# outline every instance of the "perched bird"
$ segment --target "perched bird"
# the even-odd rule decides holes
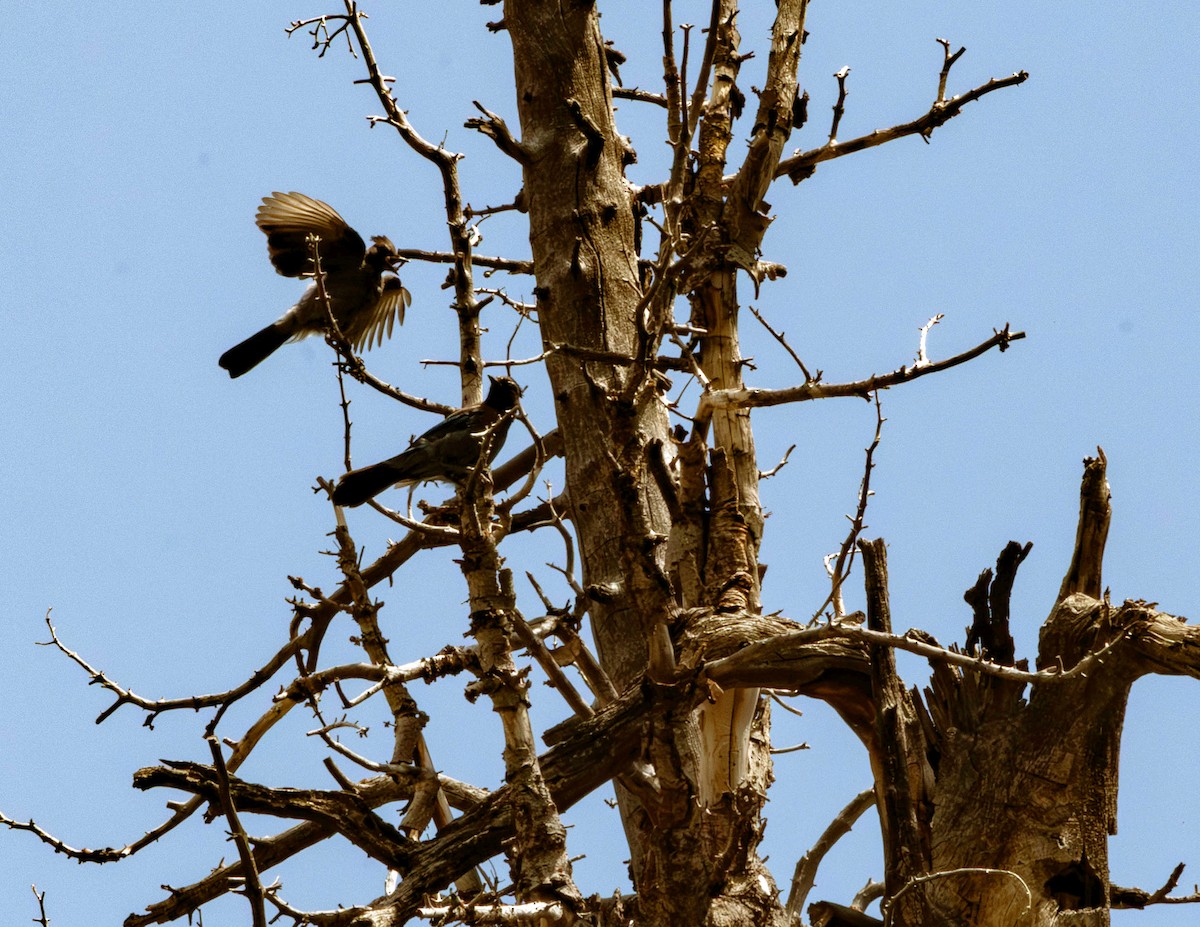
[[[492,377],[488,395],[482,403],[457,410],[413,441],[406,451],[381,463],[347,472],[339,480],[332,497],[336,505],[355,507],[362,504],[389,487],[398,484],[413,484],[425,481],[463,482],[479,464],[485,441],[488,442],[488,463],[494,460],[505,440],[512,418],[508,413],[514,408],[522,391],[513,379]]]
[[[400,259],[392,242],[384,236],[375,236],[369,249],[359,234],[329,205],[299,193],[273,193],[264,199],[256,215],[256,224],[267,236],[270,261],[281,275],[292,277],[311,276],[313,271],[307,238],[310,233],[319,236],[318,251],[330,308],[341,331],[357,352],[383,342],[384,336],[390,337],[397,321],[401,324],[412,297],[392,273]],[[224,353],[218,363],[235,379],[253,368],[286,342],[325,331],[328,319],[314,282],[294,306],[279,319]]]

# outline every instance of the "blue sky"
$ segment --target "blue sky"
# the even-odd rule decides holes
[[[128,707],[98,728],[92,722],[110,700],[43,640],[48,607],[65,642],[124,684],[151,698],[216,691],[241,681],[287,634],[289,574],[332,588],[331,511],[308,488],[339,469],[342,437],[335,379],[319,339],[288,347],[236,383],[215,365],[218,354],[290,306],[301,286],[274,274],[252,216],[263,194],[296,189],[328,201],[363,234],[388,233],[400,247],[446,248],[437,174],[386,130],[367,127],[378,106],[343,47],[317,59],[304,35],[285,37],[286,22],[324,9],[213,1],[201,13],[118,1],[96,15],[50,0],[12,18],[0,72],[0,299],[9,347],[0,371],[4,533],[1,545],[0,811],[39,822],[75,846],[123,845],[162,819],[166,795],[133,793],[129,774],[161,757],[205,759],[201,717],[176,714],[147,729]],[[925,144],[912,138],[822,166],[806,184],[774,188],[765,256],[790,270],[753,302],[828,381],[855,379],[912,361],[920,324],[945,312],[928,345],[934,358],[961,352],[1007,322],[1029,335],[1009,351],[888,392],[868,534],[889,539],[894,621],[958,641],[969,616],[960,596],[1009,539],[1035,542],[1013,596],[1018,653],[1029,656],[1071,554],[1081,458],[1105,447],[1116,506],[1105,576],[1115,599],[1143,597],[1178,615],[1199,616],[1194,566],[1200,497],[1195,491],[1198,195],[1195,165],[1200,11],[1186,3],[1096,8],[1030,2],[912,3],[896,7],[813,3],[800,83],[811,95],[809,126],[792,141],[807,150],[824,140],[839,67],[851,66],[843,140],[923,114],[936,88],[941,36],[968,48],[949,80],[952,94],[1024,67],[1031,80],[972,105]],[[418,131],[460,153],[464,195],[475,206],[511,201],[520,171],[463,125],[476,98],[516,126],[508,39],[483,28],[498,8],[456,3],[433,14],[376,2],[366,7],[376,51]],[[766,607],[804,618],[824,597],[821,557],[841,542],[874,423],[868,404],[845,400],[756,412],[755,429],[764,470],[796,443],[790,463],[764,485]],[[1191,681],[1146,679],[1135,687],[1126,721],[1113,881],[1155,889],[1182,859],[1185,887],[1200,877],[1200,803],[1183,781],[1200,759]],[[234,853],[216,828],[192,823],[133,860],[103,868],[71,864],[22,834],[0,832],[0,911],[16,924],[36,915],[29,884],[43,888],[56,926],[117,922]],[[803,703],[804,719],[778,716],[777,743],[809,742],[811,750],[778,757],[766,846],[780,884],[834,811],[869,782],[862,750],[820,705]],[[419,363],[458,354],[442,268],[407,265],[402,275],[414,298],[403,333],[367,360],[383,378],[450,404],[459,395],[453,369]],[[408,659],[460,641],[466,625],[458,569],[427,552],[381,591],[394,655]],[[454,680],[414,692],[435,719],[428,736],[445,772],[487,786],[501,777],[497,724],[487,707],[466,705]],[[285,898],[316,908],[375,896],[383,874],[353,852],[332,847],[282,871]],[[619,823],[598,797],[571,814],[581,887],[606,894],[624,883]],[[356,388],[354,454],[361,464],[392,454],[432,421]],[[605,35],[629,56],[624,83],[657,90],[661,69],[658,17],[603,3]],[[274,784],[331,786],[297,715],[242,772]],[[813,896],[843,901],[880,869],[874,822],[865,820],[829,860]],[[617,120],[639,151],[635,182],[657,180],[665,154],[660,111],[622,101]],[[800,382],[788,357],[748,320],[755,386]],[[542,564],[562,553],[539,538],[513,540],[506,553],[517,572],[533,569],[557,602],[568,592]],[[529,246],[518,218],[506,213],[484,223],[481,253],[525,257]],[[760,81],[766,25],[752,10],[740,20],[744,46],[761,51],[743,70],[743,89]],[[544,375],[523,367],[527,409],[542,430],[552,425]],[[369,511],[354,511],[350,525],[372,559],[393,533]],[[1153,927],[1194,923],[1194,911],[1165,907],[1113,919]],[[499,308],[486,316],[488,355],[501,358],[515,319]],[[247,923],[244,906],[227,900],[206,913],[207,924]],[[551,690],[536,689],[540,724],[563,717]],[[236,710],[221,729],[236,737],[264,703]],[[676,3],[676,21],[703,21],[708,4]],[[530,298],[529,279],[495,275],[514,298]],[[513,356],[537,353],[533,332],[521,332]],[[920,662],[901,661],[910,684],[925,682]],[[534,615],[538,603],[525,585],[521,606]],[[378,716],[370,743],[388,743]]]

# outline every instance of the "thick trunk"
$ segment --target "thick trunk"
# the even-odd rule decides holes
[[[630,366],[599,359],[583,359],[578,350],[633,356],[638,345],[637,310],[642,293],[638,272],[632,192],[623,175],[624,143],[616,131],[597,11],[589,4],[549,5],[528,0],[508,0],[504,17],[513,43],[532,251],[537,272],[537,307],[560,431],[563,436],[571,516],[580,546],[594,629],[603,666],[620,690],[639,679],[645,665],[647,628],[668,613],[670,598],[660,543],[669,531],[668,514],[646,458],[671,446],[667,416],[653,389],[629,389],[631,377],[642,375]]]
[[[672,524],[654,472],[663,473],[673,444],[664,410],[645,366],[605,360],[604,351],[634,359],[644,345],[632,195],[622,173],[623,145],[615,127],[597,12],[589,4],[547,6],[527,0],[508,0],[504,20],[513,41],[532,249],[537,275],[537,307],[564,446],[572,522],[578,539],[600,662],[620,690],[642,678],[652,630],[668,621],[682,596],[669,579],[666,543]],[[701,719],[688,708],[647,733],[645,753],[655,776],[652,788],[617,789],[631,846],[631,868],[638,895],[638,921],[643,924],[771,924],[782,916],[773,885],[755,852],[761,833],[759,814],[770,773],[764,737],[752,756],[745,747],[730,754],[727,743],[748,744],[751,726],[768,723],[753,693],[736,693],[716,706],[732,727],[719,747],[702,733]],[[723,520],[741,529],[719,571],[705,571],[703,596],[741,610],[758,607],[757,545],[761,534],[756,465],[747,414],[728,411],[715,426],[719,433]],[[731,269],[721,272],[729,285],[728,299],[714,305],[733,340],[721,340],[731,386],[741,382],[736,365],[736,299]],[[692,545],[683,555],[703,571],[705,553]]]

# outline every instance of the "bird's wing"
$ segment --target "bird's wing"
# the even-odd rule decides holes
[[[414,440],[411,446],[415,447],[438,442],[452,436],[467,436],[486,427],[480,406],[471,406],[453,412]]]
[[[324,272],[331,273],[360,267],[366,252],[365,243],[359,234],[347,224],[337,212],[327,204],[297,192],[282,193],[276,192],[264,198],[256,214],[256,224],[267,235],[270,260],[281,275],[297,277],[312,273],[307,235],[314,234],[320,237],[319,251]]]
[[[384,339],[391,337],[395,326],[403,324],[407,307],[411,304],[411,295],[396,276],[385,275],[382,280],[382,291],[379,299],[371,309],[369,318],[365,320],[355,338],[353,345],[355,351],[360,353],[382,343]]]

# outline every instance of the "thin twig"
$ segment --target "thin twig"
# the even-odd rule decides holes
[[[927,323],[920,328],[920,336],[918,354],[915,364],[918,367],[928,366],[930,362],[927,355],[927,339],[929,331],[944,318],[944,314],[938,313],[929,319]]]
[[[800,369],[807,383],[814,379],[806,366],[787,341],[785,332],[775,330],[760,312],[752,305],[747,304],[747,307],[751,313],[787,352]]]
[[[32,921],[43,926],[41,927],[50,927],[50,922],[48,918],[45,906],[46,891],[43,891],[39,893],[35,884],[31,884],[31,889],[38,903],[40,915]]]
[[[980,867],[962,867],[925,873],[912,878],[889,898],[882,903],[884,927],[889,927],[893,922],[897,899],[916,886],[938,880],[957,877],[1002,876],[1016,881],[1021,889],[1025,899],[1024,908],[1017,913],[1017,919],[1014,923],[1022,923],[1025,916],[1032,910],[1033,898],[1030,888],[1022,877],[1011,870]]]
[[[944,48],[944,60],[942,69],[940,73],[937,96],[937,102],[944,102],[947,82],[950,70],[954,64],[967,50],[964,45],[951,55],[949,41],[941,38],[935,39]]]
[[[828,144],[832,145],[836,143],[838,129],[845,110],[845,101],[847,96],[846,81],[851,70],[850,66],[844,66],[833,75],[838,81],[838,97],[833,109],[833,114],[831,126],[828,138]]]
[[[856,511],[851,521],[851,529],[840,548],[833,567],[827,567],[831,581],[831,592],[815,612],[812,621],[817,621],[827,607],[832,604],[834,618],[845,617],[845,608],[841,589],[850,573],[856,551],[856,543],[865,527],[865,516],[870,498],[873,494],[870,488],[870,479],[874,467],[873,456],[880,442],[884,420],[878,393],[874,397],[876,412],[876,426],[872,442],[865,450],[864,472],[860,484]]]

